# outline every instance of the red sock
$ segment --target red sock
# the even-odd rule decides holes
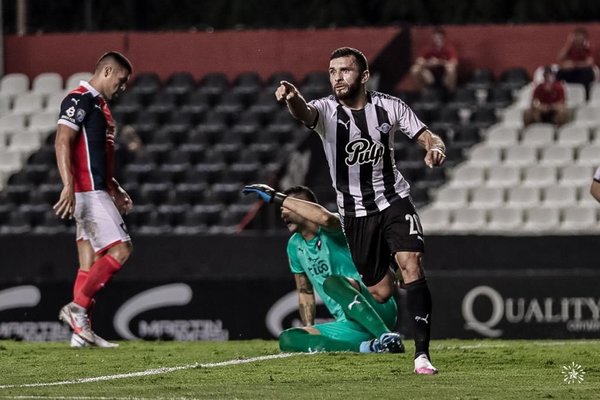
[[[81,269],[78,269],[78,272],[74,283],[73,290],[73,298],[76,298],[81,290],[82,287],[85,283],[86,282],[89,275],[89,271],[85,271]]]
[[[97,260],[92,266],[90,270],[86,281],[74,298],[75,303],[87,309],[89,308],[95,296],[102,288],[121,267],[121,264],[108,254],[106,254]]]

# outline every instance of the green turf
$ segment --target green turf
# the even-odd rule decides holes
[[[5,388],[0,389],[0,398],[74,398],[78,397],[129,398],[268,399],[437,399],[600,399],[600,341],[512,341],[486,340],[468,341],[448,340],[432,342],[433,363],[441,370],[437,376],[417,376],[412,373],[411,343],[407,341],[408,353],[399,355],[335,353],[297,356],[238,365],[190,368],[158,375],[54,386]],[[0,385],[18,385],[43,382],[52,382],[143,371],[147,369],[213,363],[279,353],[275,341],[192,342],[122,342],[119,349],[71,349],[61,343],[31,343],[0,341]],[[562,366],[579,363],[585,371],[583,383],[563,383]]]

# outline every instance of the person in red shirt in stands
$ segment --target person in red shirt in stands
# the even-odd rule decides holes
[[[432,42],[429,48],[424,51],[415,61],[414,65],[411,68],[411,75],[419,90],[426,86],[432,86],[443,87],[450,91],[454,91],[456,85],[458,58],[456,50],[452,45],[446,42],[446,36],[445,31],[441,28],[435,28],[432,34]]]
[[[554,70],[550,67],[545,67],[543,75],[544,81],[536,86],[532,96],[532,100],[530,108],[524,111],[524,124],[528,125],[535,122],[539,122],[552,123],[559,126],[568,121],[568,112],[566,106],[566,100],[564,84],[557,80]]]
[[[593,59],[591,46],[588,37],[588,32],[582,27],[576,29],[569,35],[566,43],[560,51],[558,56],[560,69],[557,75],[557,79],[570,83],[578,83],[584,85],[586,89],[586,94],[589,99],[589,93],[590,85],[596,78],[596,72],[597,68]]]

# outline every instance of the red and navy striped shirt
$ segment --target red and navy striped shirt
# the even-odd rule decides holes
[[[61,103],[60,116],[58,122],[71,128],[78,132],[74,144],[71,149],[72,172],[74,180],[74,192],[84,192],[98,190],[107,190],[108,184],[113,178],[113,166],[116,126],[110,110],[106,102],[99,92],[87,82],[81,81],[79,87],[71,91]]]

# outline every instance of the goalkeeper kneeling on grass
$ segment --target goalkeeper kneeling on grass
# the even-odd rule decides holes
[[[255,184],[244,187],[243,194],[257,194],[261,200],[281,208],[281,217],[291,233],[287,248],[291,271],[294,275],[299,296],[299,311],[304,327],[287,329],[279,335],[279,344],[282,351],[308,352],[319,351],[392,352],[397,353],[405,352],[399,333],[392,332],[396,324],[397,306],[393,297],[384,303],[378,303],[371,295],[361,280],[352,259],[339,217],[318,204],[315,194],[306,186],[295,186],[281,193],[264,184]],[[315,313],[315,290],[319,295],[336,321],[314,325]]]

